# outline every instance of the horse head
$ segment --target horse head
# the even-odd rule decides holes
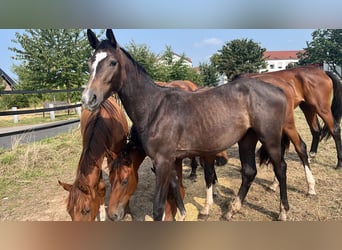
[[[67,199],[67,210],[73,222],[74,221],[94,221],[99,211],[100,205],[104,203],[105,191],[105,184],[102,178],[98,183],[93,187],[88,184],[85,177],[81,175],[73,184],[69,184],[59,181],[58,182],[65,190],[69,192],[69,195]]]
[[[125,65],[120,47],[115,38],[111,29],[108,29],[106,33],[107,40],[99,41],[94,32],[89,29],[88,28],[87,33],[89,43],[95,51],[88,63],[89,65],[90,78],[82,94],[82,102],[85,108],[92,111],[98,108],[102,102],[108,98],[113,92],[118,91],[121,87],[125,78]]]

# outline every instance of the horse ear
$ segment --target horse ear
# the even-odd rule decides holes
[[[99,41],[95,34],[91,29],[87,29],[87,34],[88,40],[90,44],[93,49],[96,49],[98,44],[99,44]]]
[[[70,184],[64,183],[58,180],[59,185],[63,187],[65,190],[70,192],[70,191],[72,187],[72,185]]]
[[[106,32],[106,36],[109,41],[110,41],[114,48],[118,47],[117,46],[117,42],[114,35],[112,30],[111,29],[107,29]]]
[[[84,194],[89,195],[91,193],[90,188],[88,185],[80,181],[78,181],[77,186]]]

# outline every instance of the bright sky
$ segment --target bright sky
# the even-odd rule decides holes
[[[133,41],[137,44],[146,44],[150,50],[157,54],[163,53],[166,46],[170,46],[176,54],[184,54],[192,60],[194,66],[198,66],[200,62],[207,62],[209,57],[214,53],[221,49],[224,44],[234,39],[241,39],[243,38],[252,39],[268,50],[300,50],[306,47],[306,41],[311,42],[313,29],[119,29],[113,31],[119,44],[124,47]],[[11,70],[13,64],[19,65],[22,62],[11,59],[14,54],[7,47],[17,46],[10,41],[15,38],[15,32],[24,32],[24,30],[4,29],[0,29],[0,35],[1,39],[0,46],[0,67],[13,78],[17,81],[17,78]]]

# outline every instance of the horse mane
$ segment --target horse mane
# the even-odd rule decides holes
[[[78,182],[86,182],[83,180],[84,176],[83,175],[79,175],[74,184],[71,188],[72,188],[69,193],[69,195],[67,199],[67,210],[68,212],[76,206],[77,211],[81,210],[82,209],[85,203],[86,199],[85,193],[79,188]]]
[[[128,139],[128,143],[124,146],[123,150],[119,153],[117,157],[112,163],[110,169],[112,171],[116,169],[120,169],[118,168],[123,165],[129,166],[132,162],[132,160],[129,154],[130,151],[135,150],[142,151],[144,150],[140,139],[136,130],[135,126],[133,125],[130,131],[130,133]]]
[[[106,101],[101,104],[100,108],[92,112],[88,112],[89,116],[85,125],[83,132],[83,148],[79,162],[79,171],[85,175],[87,175],[92,169],[89,168],[89,165],[95,165],[100,168],[102,167],[97,165],[100,163],[98,162],[102,155],[106,152],[110,152],[110,148],[112,136],[114,131],[109,121],[110,121],[112,116],[113,118],[121,116],[119,112],[114,106],[108,98]]]
[[[150,76],[144,67],[139,64],[129,53],[129,52],[124,49],[125,48],[120,47],[121,50],[133,64],[138,70],[138,71],[142,72],[150,77]]]

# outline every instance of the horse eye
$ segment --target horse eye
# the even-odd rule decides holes
[[[89,208],[85,208],[84,210],[83,208],[81,212],[83,216],[84,214],[84,216],[88,214],[89,212],[90,214],[90,209]]]
[[[116,61],[110,61],[110,66],[114,66],[118,63]]]
[[[122,179],[121,185],[123,186],[128,184],[128,179],[124,179],[123,181]]]

